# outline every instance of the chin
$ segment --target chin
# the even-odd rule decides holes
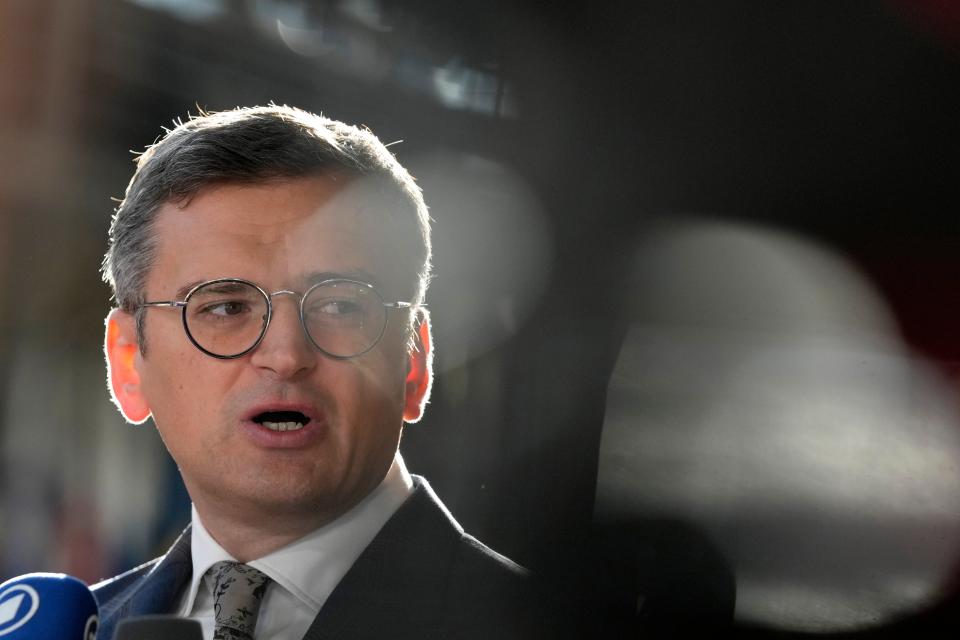
[[[347,504],[347,509],[355,502],[350,494],[342,491],[335,491],[315,486],[305,486],[301,483],[294,484],[286,483],[273,483],[268,487],[260,486],[244,494],[244,501],[257,506],[258,510],[279,515],[300,516],[345,511],[342,505]]]

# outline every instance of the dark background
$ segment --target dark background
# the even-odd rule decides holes
[[[519,562],[578,584],[594,584],[596,569],[625,545],[600,536],[592,515],[609,379],[631,322],[633,265],[650,223],[693,212],[724,222],[787,230],[851,262],[886,302],[905,345],[952,382],[960,368],[958,260],[960,180],[960,9],[950,1],[852,2],[513,3],[368,0],[364,2],[85,0],[69,3],[13,1],[0,8],[0,422],[4,477],[2,577],[33,570],[69,571],[91,581],[143,560],[162,549],[188,517],[188,505],[172,468],[149,430],[125,427],[106,402],[99,343],[110,294],[97,275],[112,209],[132,171],[131,156],[188,113],[276,101],[371,127],[420,178],[437,227],[436,281],[428,298],[438,335],[438,376],[427,417],[406,431],[402,448],[410,469],[427,476],[467,529]],[[628,577],[607,576],[617,599],[631,590],[632,551],[613,564]],[[777,628],[777,616],[746,620],[744,634],[755,624]],[[712,545],[694,536],[692,558]],[[117,501],[105,506],[102,487],[112,487]],[[711,561],[688,563],[714,577]],[[134,544],[123,522],[139,522]],[[718,601],[727,598],[720,569]],[[145,464],[116,463],[119,454]],[[146,496],[150,509],[132,506]]]

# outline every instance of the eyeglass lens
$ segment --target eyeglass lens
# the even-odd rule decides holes
[[[208,283],[195,290],[189,297],[184,312],[184,318],[189,337],[202,349],[214,355],[228,357],[241,355],[257,344],[265,330],[268,316],[268,299],[262,291],[248,283],[229,281]],[[302,304],[302,320],[308,336],[317,348],[334,357],[351,357],[368,351],[380,339],[386,323],[386,309],[376,292],[360,284],[336,281],[311,288]]]

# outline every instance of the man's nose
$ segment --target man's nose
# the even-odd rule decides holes
[[[271,321],[261,342],[252,354],[251,363],[260,369],[272,371],[280,379],[293,378],[313,368],[316,364],[316,350],[305,334],[300,320],[298,300],[293,294],[273,297]]]

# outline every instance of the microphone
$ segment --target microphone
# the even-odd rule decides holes
[[[203,640],[201,624],[195,620],[163,615],[151,615],[142,617],[128,618],[120,621],[114,636],[113,640]]]
[[[0,585],[0,636],[5,640],[95,640],[99,623],[99,611],[96,601],[87,586],[76,578],[64,574],[44,573],[32,573],[10,579]]]

